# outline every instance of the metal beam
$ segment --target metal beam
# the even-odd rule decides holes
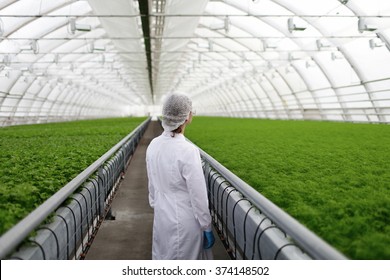
[[[146,1],[138,0],[139,4],[140,13],[148,16],[145,16],[141,17],[142,27],[143,32],[144,36],[145,50],[147,58],[148,70],[150,87],[151,89],[152,98],[152,102],[154,105],[154,94],[152,76],[153,78],[152,71],[151,49],[150,31],[149,12],[149,6],[148,1]]]

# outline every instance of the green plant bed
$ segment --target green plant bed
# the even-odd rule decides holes
[[[2,234],[47,199],[101,156],[139,125],[146,118],[116,118],[114,119],[107,119],[33,125],[28,125],[0,128],[0,234]]]
[[[196,117],[186,131],[187,137],[258,191],[350,258],[355,259],[390,259],[390,125],[362,124],[307,121],[291,121]]]

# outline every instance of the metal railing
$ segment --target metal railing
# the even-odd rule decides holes
[[[209,195],[209,205],[214,225],[227,251],[232,259],[345,259],[347,258],[286,213],[223,166],[209,155],[200,149]]]
[[[116,191],[116,187],[124,172],[130,159],[133,154],[138,143],[150,122],[150,117],[128,135],[61,189],[3,235],[0,239],[0,259],[8,258],[13,259],[76,259],[83,258],[91,243],[99,226],[106,216],[110,214],[110,203]],[[34,237],[29,237],[34,230]]]

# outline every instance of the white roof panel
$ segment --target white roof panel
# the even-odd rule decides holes
[[[201,104],[198,114],[246,116],[277,118],[311,118],[329,120],[389,122],[390,116],[390,69],[390,2],[385,0],[322,1],[302,0],[223,0],[219,1],[149,0],[149,15],[141,14],[138,1],[118,0],[108,4],[103,0],[74,1],[66,0],[4,0],[0,1],[0,112],[0,125],[23,123],[23,116],[72,114],[69,119],[82,117],[77,112],[84,114],[121,115],[131,114],[130,109],[147,114],[151,104],[159,105],[162,96],[173,91],[185,91],[194,98],[194,105]],[[144,34],[142,23],[148,18],[149,34]],[[207,106],[207,99],[212,104],[226,103],[232,106]],[[72,31],[70,22],[74,19],[76,30]],[[307,115],[301,108],[310,109]]]

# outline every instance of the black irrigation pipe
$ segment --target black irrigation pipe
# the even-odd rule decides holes
[[[280,247],[276,253],[274,259],[274,260],[278,260],[277,259],[278,256],[285,247],[292,246],[299,248],[296,244],[292,243],[287,243],[289,244],[286,244]]]
[[[74,227],[75,229],[73,234],[74,242],[74,254],[76,257],[77,251],[77,239],[76,224],[77,224],[75,215],[73,211],[70,207],[66,205],[66,206],[63,207],[69,209],[73,217]],[[69,241],[70,243],[70,240]]]
[[[108,172],[104,166],[102,166],[101,169],[102,184],[104,192],[103,191],[104,195],[104,196],[105,201],[109,192],[108,177],[107,179],[108,175],[107,172]]]
[[[80,237],[81,241],[82,251],[84,251],[83,236],[83,210],[81,204],[78,199],[77,199],[74,197],[70,197],[70,199],[75,200],[78,205],[80,209],[80,224],[78,227],[75,219],[75,240],[77,240],[77,228],[81,229],[80,230]],[[77,250],[75,254],[77,255]]]
[[[69,259],[70,252],[69,245],[70,241],[69,232],[69,228],[65,218],[61,215],[57,213],[56,212],[56,216],[60,217],[64,222],[66,229],[66,248],[67,254],[66,254],[68,261]]]
[[[218,188],[218,192],[222,189],[221,199],[217,201],[217,205],[218,205],[218,201],[220,201],[220,205],[221,211],[219,218],[219,219],[221,222],[221,230],[223,234],[223,232],[225,223],[223,222],[224,212],[223,204],[224,200],[223,200],[225,192],[225,190],[228,190],[229,186],[227,185],[223,190],[222,185],[223,184],[228,182],[224,180],[219,184]],[[226,211],[225,211],[227,215],[227,209],[225,208]],[[226,231],[226,235],[227,237],[227,233]]]
[[[245,261],[246,257],[246,223],[249,212],[253,209],[255,209],[254,205],[253,207],[252,205],[247,211],[245,215],[244,222],[244,243],[243,258]]]
[[[79,193],[84,199],[86,207],[87,223],[87,228],[88,242],[90,239],[90,229],[93,223],[92,200],[91,194],[88,188],[82,187],[85,189],[86,189],[90,196],[90,207],[88,207],[88,203],[86,197],[81,192]],[[91,215],[91,224],[90,222],[89,213],[88,209],[90,209]]]
[[[228,211],[228,205],[230,194],[235,191],[238,191],[234,188],[233,188],[228,192],[226,200],[226,207],[225,205],[226,212],[225,223],[226,237],[227,243],[230,248],[229,236],[228,223],[228,216],[229,218]]]
[[[112,188],[112,160],[110,160],[107,165],[103,167],[106,172],[105,176],[106,176],[107,187],[106,198],[108,198]]]
[[[217,214],[218,220],[221,220],[222,231],[223,233],[223,213],[224,215],[223,206],[223,200],[224,190],[227,188],[223,189],[222,186],[223,184],[227,182],[228,181],[223,180],[218,186],[217,195]],[[221,200],[218,200],[219,194],[220,190],[222,190]],[[218,208],[220,205],[221,210],[220,211],[220,215],[218,209]],[[222,202],[219,205],[218,201]]]
[[[53,235],[55,239],[56,244],[56,248],[57,256],[56,258],[58,261],[59,257],[60,251],[58,238],[56,234],[53,230],[48,227],[44,226],[42,226],[37,229],[42,230],[49,230]]]
[[[106,176],[107,188],[106,199],[108,199],[110,194],[113,187],[113,182],[112,178],[113,174],[112,168],[113,168],[111,164],[108,164],[103,167],[106,171]]]
[[[217,217],[219,220],[222,216],[222,212],[220,215],[219,203],[217,202],[221,200],[219,200],[219,195],[221,188],[222,183],[223,185],[223,181],[222,182],[218,184],[216,194],[217,203],[216,204],[216,209]],[[217,176],[214,182],[213,186],[215,187],[216,183],[216,181],[218,178],[222,178],[223,179],[221,175]]]
[[[36,245],[40,248],[41,251],[43,256],[43,260],[46,260],[46,257],[45,252],[41,244],[34,240],[30,239],[28,239],[28,241]]]
[[[94,203],[96,211],[96,216],[99,216],[100,214],[100,205],[98,200],[99,196],[98,192],[99,190],[98,191],[99,186],[98,185],[98,181],[95,179],[91,179],[90,181],[92,184],[95,191],[95,196]],[[92,210],[92,205],[91,208]],[[95,184],[96,182],[96,186]]]
[[[214,199],[215,197],[215,184],[210,182],[214,179],[214,178],[213,178],[216,173],[213,173],[210,177],[210,175],[212,171],[210,168],[209,172],[208,181],[208,185],[211,186],[212,186],[213,201],[212,202],[214,209],[214,213],[213,218],[214,220],[218,220],[218,212],[215,211]],[[215,178],[214,182],[217,180]],[[210,190],[210,187],[209,188]]]
[[[218,205],[220,188],[221,184],[219,184],[216,191],[216,202],[217,200],[216,207],[213,209],[215,210],[215,214],[217,218],[217,220],[219,220],[221,219],[221,215],[219,213],[219,209]],[[215,173],[211,176],[214,176],[215,174],[219,175],[215,178],[214,179],[214,183],[212,183],[214,196],[215,198],[215,190],[216,182],[218,178],[222,178],[222,176],[221,176],[216,173]],[[214,205],[215,207],[215,204]]]
[[[232,212],[233,221],[233,225],[234,235],[233,233],[234,243],[235,257],[237,260],[237,242],[236,235],[235,218],[235,212],[236,206],[237,206],[239,202],[244,201],[249,201],[245,198],[242,198],[240,199],[234,204]]]
[[[106,187],[106,181],[104,173],[104,169],[105,168],[101,167],[99,169],[98,181],[99,185],[99,197],[98,195],[99,200],[98,200],[100,208],[100,214],[103,215],[105,210],[104,207],[106,199],[107,194]],[[101,200],[103,201],[100,201]]]
[[[259,258],[262,259],[261,253],[260,242],[262,240],[260,240],[262,236],[265,232],[266,231],[269,229],[273,228],[277,228],[277,226],[276,225],[272,225],[267,227],[260,233],[258,240],[258,248]]]
[[[270,220],[266,217],[264,217],[260,222],[257,227],[254,235],[253,241],[253,245],[252,260],[254,260],[255,251],[256,245],[255,247],[256,243],[256,239],[257,233],[260,228],[262,224],[265,220]]]

